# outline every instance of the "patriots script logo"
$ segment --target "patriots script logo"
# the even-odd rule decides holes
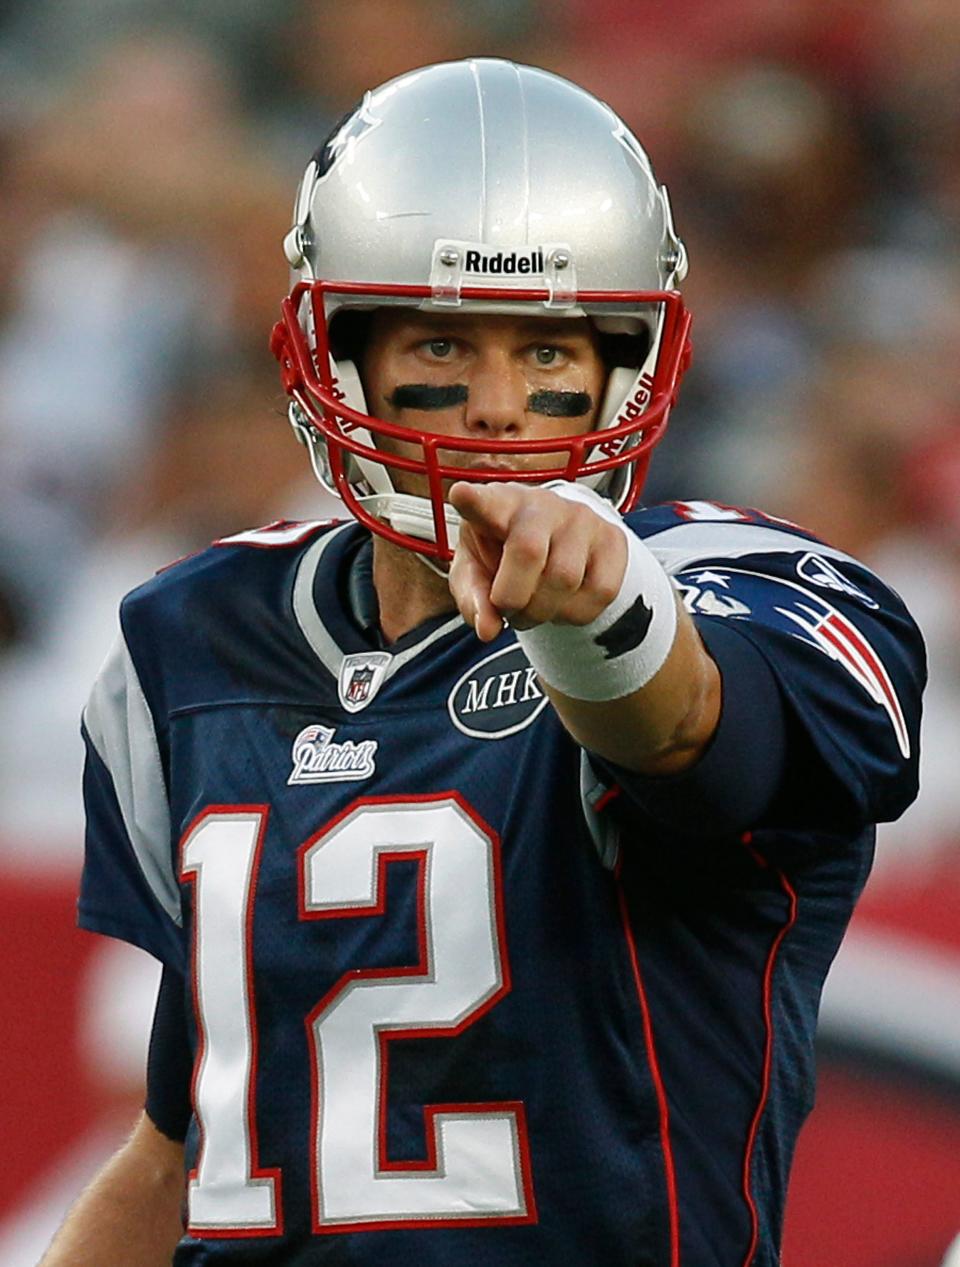
[[[378,746],[377,740],[334,742],[335,728],[318,725],[308,725],[298,734],[292,746],[293,769],[287,781],[291,785],[360,780],[370,777],[375,771],[375,756]]]

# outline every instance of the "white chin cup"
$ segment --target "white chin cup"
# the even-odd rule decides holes
[[[428,499],[405,494],[390,493],[365,496],[358,499],[366,511],[389,523],[396,531],[419,540],[436,542],[436,533],[432,503]],[[458,541],[461,518],[458,512],[445,502],[443,507],[449,546],[451,550],[455,549]]]

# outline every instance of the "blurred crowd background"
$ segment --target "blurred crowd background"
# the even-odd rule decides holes
[[[875,566],[908,600],[927,636],[931,668],[920,801],[897,826],[883,829],[877,870],[824,1006],[825,1122],[856,1123],[851,1134],[809,1134],[801,1148],[786,1267],[936,1267],[960,1221],[960,667],[960,5],[948,0],[435,0],[8,0],[0,9],[0,901],[6,1039],[1,1068],[19,1167],[0,1207],[0,1262],[32,1264],[76,1181],[113,1142],[141,1092],[143,1038],[152,1002],[152,969],[69,930],[81,848],[79,709],[115,631],[118,598],[155,569],[217,537],[272,520],[338,513],[313,480],[287,426],[268,336],[288,281],[281,248],[297,180],[320,139],[365,89],[418,64],[475,54],[505,55],[565,74],[604,98],[634,126],[668,188],[692,264],[685,291],[694,314],[694,361],[652,472],[646,499],[701,499],[756,506],[799,522]],[[929,1149],[919,1157],[904,1140],[926,1130]],[[902,1115],[895,1124],[876,1136],[883,1106]]]

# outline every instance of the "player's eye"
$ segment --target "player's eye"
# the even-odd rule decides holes
[[[450,338],[437,337],[428,341],[426,345],[428,351],[431,356],[437,359],[447,359],[450,355],[453,349],[453,342]]]
[[[560,357],[561,353],[559,348],[551,345],[540,345],[535,350],[535,358],[538,365],[545,366],[550,366],[556,364]]]

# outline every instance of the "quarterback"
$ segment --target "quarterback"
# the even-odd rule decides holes
[[[607,106],[572,84],[532,67],[484,58],[418,69],[366,94],[309,161],[284,247],[294,280],[272,339],[293,424],[319,478],[350,512],[342,522],[280,522],[234,535],[150,580],[123,600],[120,631],[84,711],[88,829],[80,924],[141,946],[163,963],[142,1115],[129,1141],[80,1198],[44,1259],[44,1267],[318,1263],[411,1267],[776,1267],[794,1142],[814,1098],[814,1033],[821,987],[871,866],[875,822],[898,816],[915,795],[923,644],[900,600],[860,563],[780,518],[700,501],[637,509],[651,450],[662,435],[689,358],[690,319],[679,290],[688,264],[666,194],[636,138]]]

